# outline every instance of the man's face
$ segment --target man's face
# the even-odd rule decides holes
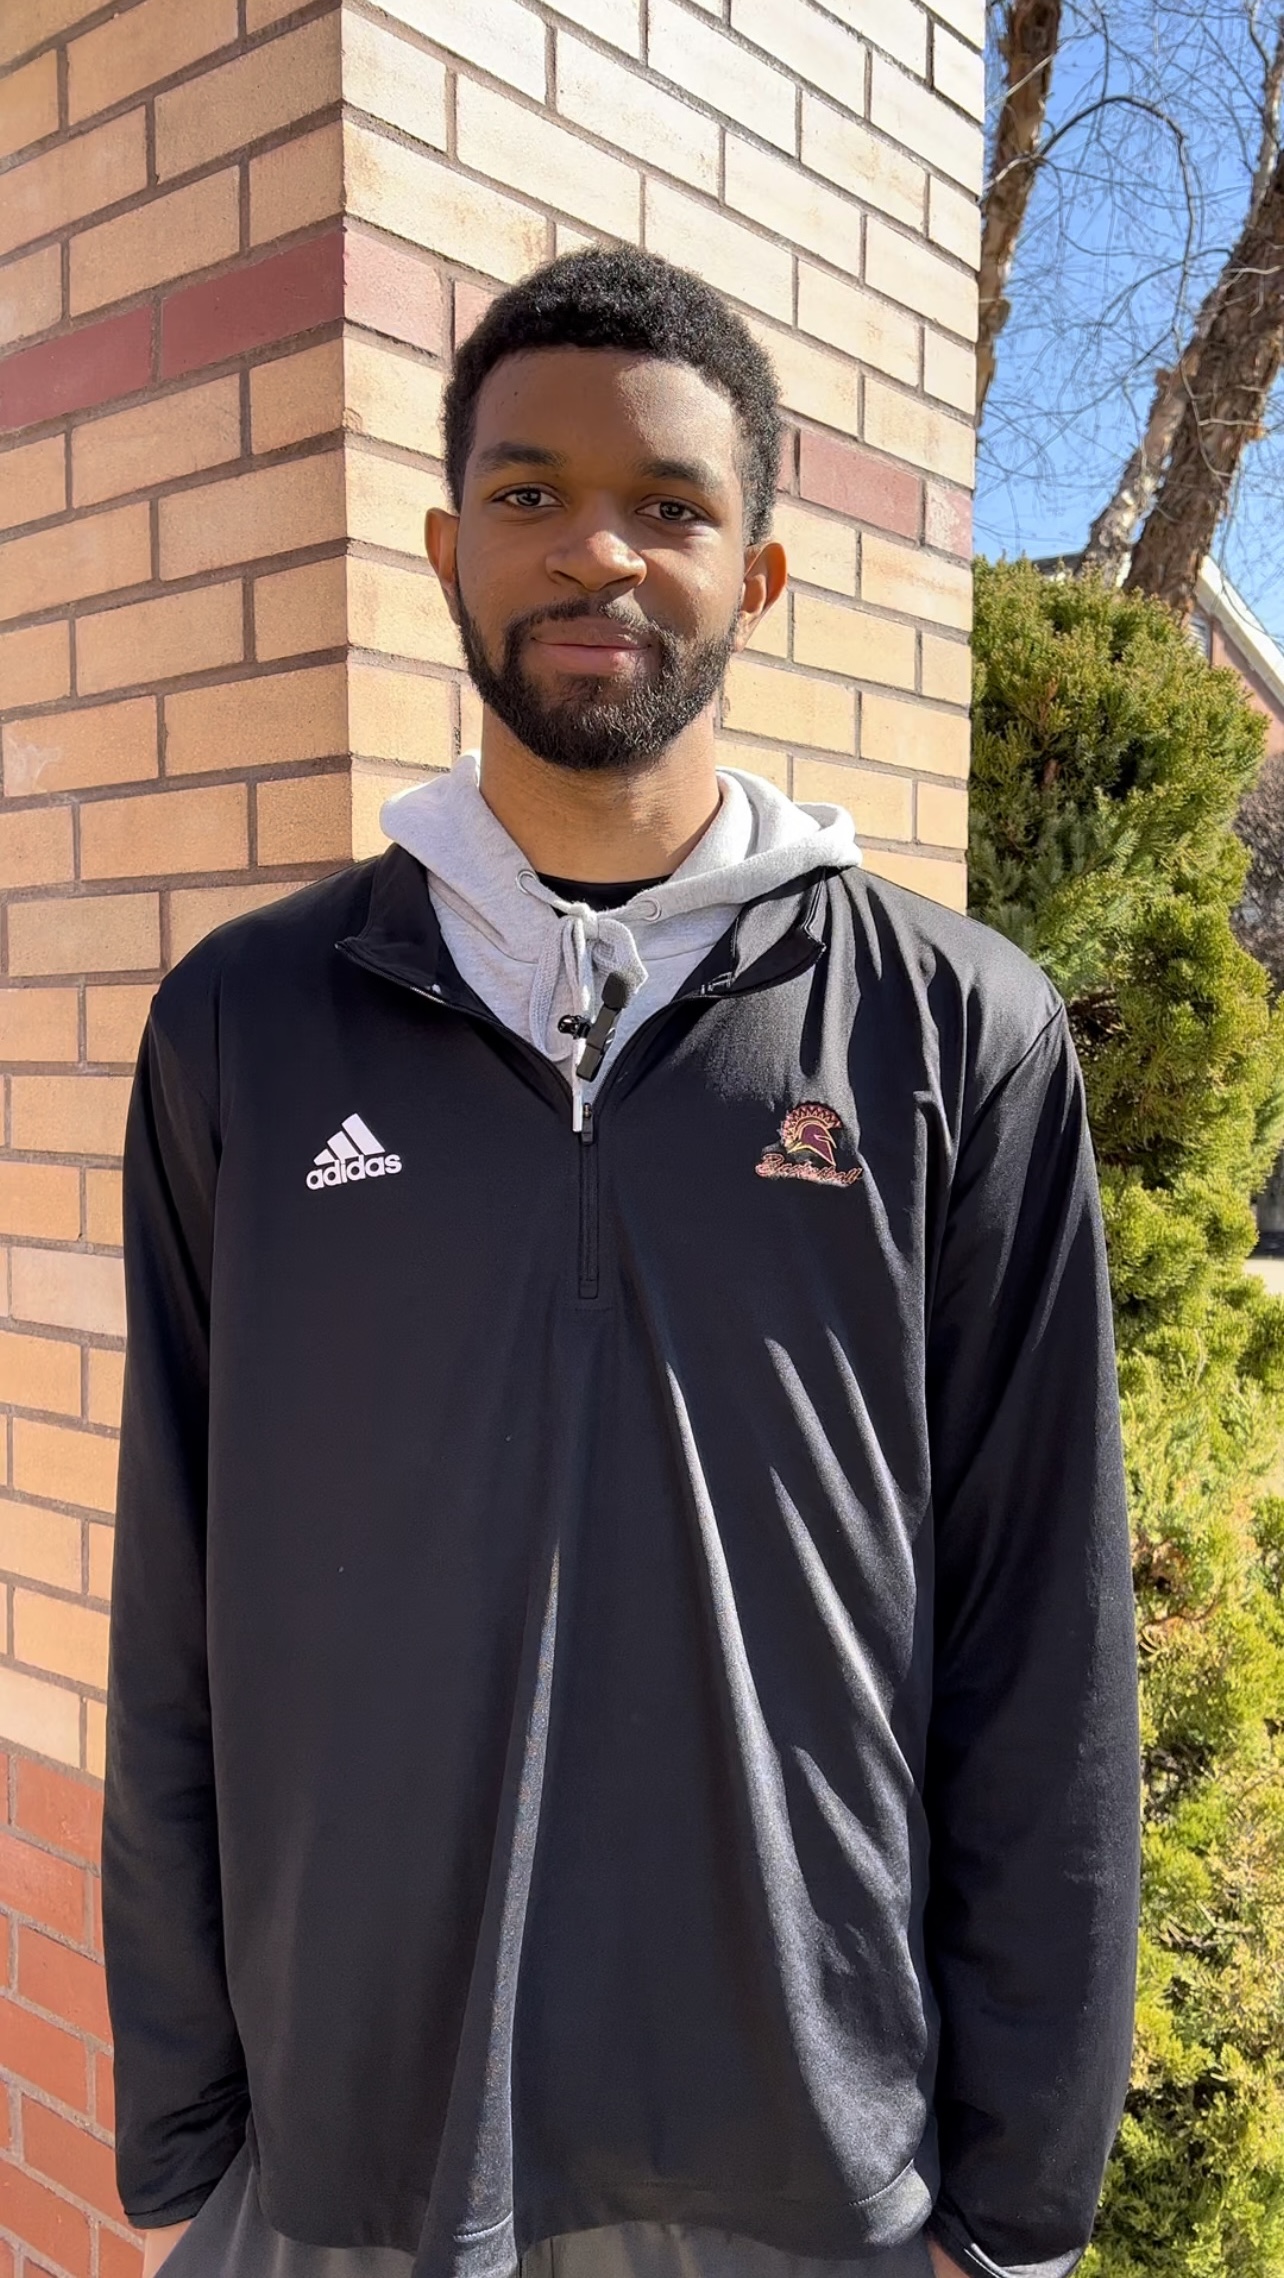
[[[729,400],[692,368],[626,352],[567,348],[508,357],[481,387],[459,518],[430,515],[429,547],[455,613],[470,670],[482,698],[521,744],[540,758],[569,769],[640,768],[655,760],[714,699],[736,640],[764,604],[750,596],[751,617],[742,619],[747,564],[738,420]]]

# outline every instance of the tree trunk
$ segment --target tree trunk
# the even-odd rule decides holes
[[[1061,24],[1062,0],[1007,0],[998,46],[1006,67],[1006,91],[997,126],[990,176],[983,200],[979,292],[979,334],[977,350],[977,415],[979,420],[995,370],[997,337],[1010,312],[1005,292],[1021,228],[1038,169],[1038,155]]]
[[[1184,620],[1191,614],[1200,567],[1210,548],[1245,447],[1260,435],[1268,398],[1284,357],[1284,157],[1278,157],[1264,194],[1231,256],[1194,376],[1184,388],[1183,405],[1164,473],[1132,556],[1126,589],[1163,598]]]

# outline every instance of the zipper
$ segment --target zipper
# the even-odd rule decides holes
[[[579,1156],[579,1237],[578,1294],[581,1301],[595,1302],[599,1295],[599,1228],[598,1155],[595,1143],[595,1120],[592,1102],[584,1101]]]

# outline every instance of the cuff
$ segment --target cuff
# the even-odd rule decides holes
[[[950,2208],[938,2205],[926,2225],[928,2236],[934,2237],[955,2262],[973,2278],[1067,2278],[1081,2260],[1087,2247],[1078,2247],[1068,2252],[1040,2261],[1016,2264],[1002,2264],[993,2259],[972,2239]]]

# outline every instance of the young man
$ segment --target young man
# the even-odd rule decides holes
[[[575,254],[501,296],[460,353],[446,404],[450,512],[429,515],[428,547],[486,707],[481,751],[388,805],[389,851],[212,935],[159,990],[140,1061],[126,1157],[130,1341],[115,1579],[104,1881],[123,2204],[173,2278],[510,2278],[520,2264],[565,2278],[930,2278],[930,2269],[1065,2278],[1086,2243],[1128,2073],[1137,1867],[1137,1747],[1131,1590],[1105,1263],[1080,1080],[1060,998],[1004,939],[863,872],[848,817],[716,764],[712,706],[728,659],[783,590],[785,559],[769,535],[779,430],[771,368],[739,320],[697,280],[636,251]]]

